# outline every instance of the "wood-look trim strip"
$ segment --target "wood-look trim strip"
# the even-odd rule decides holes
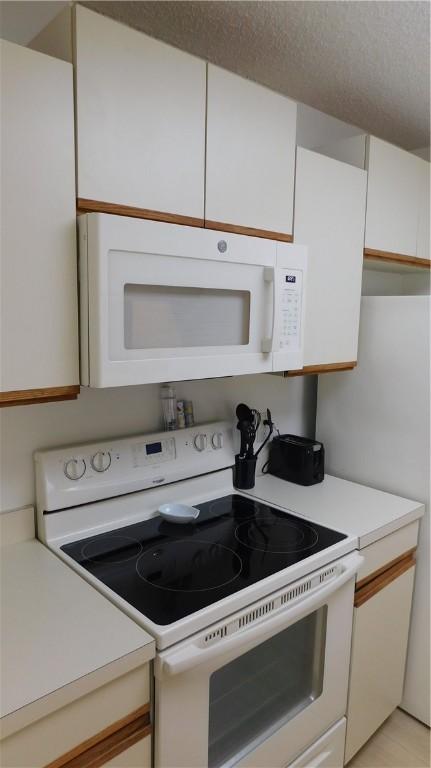
[[[269,239],[289,243],[293,242],[293,235],[285,233],[268,230],[225,223],[208,220],[205,220],[204,224],[205,228],[213,230],[229,232],[230,233]]]
[[[425,258],[409,256],[409,255],[402,254],[366,248],[364,250],[364,259],[377,260],[385,262],[393,263],[430,269],[431,267],[431,260]]]
[[[354,599],[354,606],[359,607],[377,594],[392,582],[416,564],[417,563],[413,554],[404,558],[391,568],[387,569],[373,580],[367,584],[361,589],[355,592]]]
[[[82,198],[77,198],[76,204],[78,214],[95,212],[146,219],[169,223],[198,227],[204,228],[204,219],[176,214],[175,214],[119,204]]]
[[[357,365],[357,361],[348,361],[339,363],[316,365],[305,366],[301,369],[298,369],[287,371],[283,374],[287,377],[291,377],[305,375],[320,374],[340,371],[353,370]]]
[[[375,579],[388,570],[392,568],[400,562],[408,558],[410,559],[412,555],[416,552],[416,547],[413,547],[405,552],[401,555],[386,563],[385,565],[369,574],[365,577],[356,583],[355,590],[357,592],[369,583]]]
[[[45,768],[97,768],[112,759],[117,755],[151,733],[152,729],[150,721],[150,705],[146,704],[122,718],[49,763]]]
[[[17,406],[76,399],[80,391],[80,385],[71,385],[69,386],[20,390],[0,392],[0,407]]]

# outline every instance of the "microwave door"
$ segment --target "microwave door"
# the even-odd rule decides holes
[[[99,362],[96,368],[90,365],[90,384],[99,387],[213,377],[272,371],[272,353],[262,350],[262,340],[267,334],[272,321],[272,296],[264,279],[264,266],[216,259],[113,250],[108,252],[108,275],[106,296],[102,297],[105,306],[96,335],[98,347],[94,359]]]

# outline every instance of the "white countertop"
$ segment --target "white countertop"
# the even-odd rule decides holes
[[[297,514],[328,527],[358,538],[358,547],[362,548],[390,533],[421,517],[424,512],[424,505],[420,502],[407,499],[342,479],[327,474],[321,483],[306,487],[288,482],[270,475],[258,475],[256,479],[256,487],[247,493],[271,504],[286,508]]]
[[[1,625],[1,667],[2,689],[0,710],[2,735],[5,736],[154,658],[155,652],[154,640],[149,635],[39,542],[35,538],[3,546],[1,552],[1,584],[2,588]]]

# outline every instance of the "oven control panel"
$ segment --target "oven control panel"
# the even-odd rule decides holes
[[[234,449],[231,422],[217,422],[185,429],[119,439],[38,452],[35,456],[37,506],[45,511],[62,509],[149,488],[232,466],[234,462]]]

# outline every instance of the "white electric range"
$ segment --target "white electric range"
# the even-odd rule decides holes
[[[274,507],[232,488],[234,453],[231,423],[220,422],[173,432],[142,435],[35,453],[39,537],[54,552],[155,637],[158,651],[155,663],[155,765],[159,768],[193,768],[231,766],[303,766],[304,750],[310,751],[312,762],[321,765],[342,766],[355,573],[361,563],[355,539],[290,513],[288,507]],[[196,523],[181,525],[165,521],[156,513],[160,504],[176,501],[200,508]]]

